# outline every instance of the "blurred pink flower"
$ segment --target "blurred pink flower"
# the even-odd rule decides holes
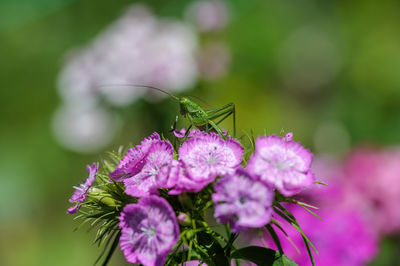
[[[368,211],[371,223],[375,226],[378,231],[383,234],[388,234],[400,231],[400,213],[396,207],[400,202],[400,149],[387,149],[359,148],[354,150],[348,158],[345,164],[345,173],[348,179],[349,186],[363,197],[362,205],[364,210]]]
[[[289,205],[290,210],[299,222],[300,226],[316,247],[321,257],[314,256],[317,265],[329,266],[333,265],[338,266],[342,265],[351,266],[364,265],[374,258],[378,250],[379,235],[373,223],[381,218],[374,217],[370,207],[369,201],[349,179],[347,170],[343,162],[332,158],[316,156],[311,170],[315,173],[316,181],[322,181],[330,186],[314,185],[295,197],[301,201],[317,206],[319,210],[312,210],[324,220],[320,220],[300,207],[293,204]],[[302,239],[299,233],[279,217],[273,217],[280,221],[283,227],[300,251],[300,253],[293,247],[283,234],[276,230],[281,240],[286,255],[300,265],[311,265]],[[270,247],[276,248],[271,239],[267,237],[267,242]],[[259,245],[261,240],[255,240]]]
[[[296,206],[290,209],[298,221],[303,230],[315,246],[321,256],[319,257],[313,252],[314,258],[317,265],[332,266],[360,266],[365,265],[374,258],[378,249],[378,241],[376,236],[363,216],[359,214],[356,210],[335,208],[333,209],[325,209],[317,211],[318,215],[323,218],[323,222],[298,206]],[[281,223],[293,242],[300,251],[300,254],[280,231],[276,229],[285,253],[288,257],[300,265],[311,265],[311,263],[302,238],[300,234],[292,227],[281,219],[277,218]],[[275,245],[267,234],[266,244],[273,249],[277,249]],[[261,240],[256,240],[257,245],[261,243]]]

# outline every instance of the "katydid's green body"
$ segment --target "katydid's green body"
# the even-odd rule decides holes
[[[222,131],[218,126],[219,124],[231,115],[233,115],[233,136],[236,137],[235,105],[231,103],[216,109],[206,111],[200,106],[189,99],[185,97],[178,98],[172,94],[161,89],[156,87],[144,85],[126,84],[120,84],[116,86],[126,86],[147,88],[159,91],[168,95],[172,98],[179,102],[180,106],[180,111],[181,115],[187,118],[191,124],[187,130],[187,133],[193,125],[199,129],[209,132],[210,130],[214,130],[223,138],[225,138]],[[215,122],[214,119],[216,119],[219,118],[221,119]]]
[[[191,124],[195,126],[200,129],[206,130],[207,132],[213,128],[221,137],[225,138],[222,131],[217,125],[231,115],[233,115],[233,133],[234,137],[236,134],[235,111],[235,107],[233,103],[230,103],[217,109],[211,110],[206,111],[197,104],[185,97],[181,97],[183,98],[179,98],[180,110],[181,115],[187,118]],[[219,121],[215,122],[213,120],[218,118],[222,117]]]

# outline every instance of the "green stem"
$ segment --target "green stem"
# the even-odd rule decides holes
[[[231,233],[229,237],[229,238],[228,242],[225,248],[225,255],[229,258],[231,253],[232,247],[234,242],[238,236],[239,235],[235,233]]]

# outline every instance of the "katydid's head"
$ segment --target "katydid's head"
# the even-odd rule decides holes
[[[205,115],[205,111],[197,104],[189,99],[190,98],[182,97],[180,99],[179,97],[180,108],[180,112],[182,116],[186,116],[188,114],[194,114],[194,113],[198,115],[201,114],[201,115]]]
[[[189,99],[185,97],[181,97],[179,100],[180,108],[180,112],[182,116],[186,116],[186,115],[189,111],[187,107],[189,102],[191,101]]]

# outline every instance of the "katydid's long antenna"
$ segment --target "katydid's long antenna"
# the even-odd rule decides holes
[[[193,95],[185,95],[190,98],[194,98],[209,106],[210,104],[204,100],[197,96]]]
[[[145,85],[127,84],[111,84],[109,85],[100,85],[97,87],[107,87],[118,86],[135,87],[139,87],[152,89],[157,90],[166,94],[172,98],[178,101],[179,101],[179,98],[176,96],[168,92],[156,87]]]

